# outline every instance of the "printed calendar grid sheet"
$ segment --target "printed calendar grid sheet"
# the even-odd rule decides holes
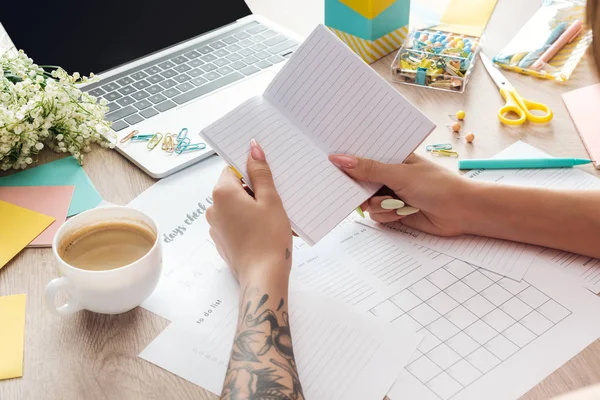
[[[370,312],[377,317],[386,319],[395,324],[413,326],[415,330],[424,335],[424,339],[406,369],[441,399],[449,399],[505,361],[570,315],[570,311],[524,280],[518,282],[454,259],[402,291],[373,307]]]

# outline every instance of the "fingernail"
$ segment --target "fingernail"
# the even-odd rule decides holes
[[[265,161],[266,159],[264,152],[260,146],[255,139],[251,139],[250,145],[251,149],[251,155],[254,160],[261,161]]]
[[[341,168],[344,168],[351,169],[356,167],[358,163],[357,159],[351,156],[343,155],[329,155],[329,160],[335,165]]]
[[[408,206],[396,210],[396,214],[400,216],[406,216],[414,214],[419,212],[420,210],[417,208],[416,208]]]
[[[396,199],[385,199],[380,204],[382,209],[391,210],[399,209],[405,206],[405,204],[403,201]]]

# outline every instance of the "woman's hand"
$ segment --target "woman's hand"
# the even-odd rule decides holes
[[[393,200],[393,196],[373,196],[363,207],[375,221],[385,223],[402,219],[402,223],[410,227],[433,234],[445,236],[457,235],[469,232],[469,215],[470,189],[473,185],[470,181],[444,168],[413,154],[402,164],[384,164],[372,160],[343,155],[329,155],[330,161],[356,180],[383,184],[393,191],[396,196],[403,201]]]
[[[251,143],[251,153],[247,162],[247,170],[254,190],[255,198],[251,197],[244,188],[240,180],[231,168],[225,168],[213,192],[213,206],[207,210],[206,217],[211,227],[210,234],[222,258],[227,262],[241,284],[247,283],[257,275],[271,275],[275,278],[285,279],[286,287],[291,267],[292,233],[289,221],[273,181],[272,175],[263,151],[253,139]]]

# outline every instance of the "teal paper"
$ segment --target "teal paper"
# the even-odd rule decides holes
[[[325,25],[363,39],[374,41],[404,26],[408,25],[409,21],[410,7],[410,0],[398,0],[393,4],[372,20],[370,20],[355,11],[338,0],[325,0]]]
[[[1,178],[0,179],[0,186],[75,186],[75,189],[68,213],[68,217],[96,207],[103,199],[91,182],[87,175],[74,157],[68,157]]]

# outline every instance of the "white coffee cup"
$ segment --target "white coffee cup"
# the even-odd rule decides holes
[[[140,211],[126,207],[116,206],[110,206],[93,209],[80,214],[68,220],[57,232],[54,239],[52,249],[58,263],[58,267],[61,277],[54,279],[47,284],[45,295],[47,308],[53,313],[62,316],[69,315],[83,309],[102,314],[119,314],[129,311],[143,303],[152,293],[158,284],[162,268],[162,248],[157,224],[151,217]],[[136,224],[153,231],[157,239],[150,251],[141,258],[131,264],[115,269],[100,271],[93,271],[76,268],[65,262],[58,253],[58,249],[64,238],[89,225],[111,221],[124,222]],[[64,289],[69,297],[65,305],[56,307],[55,298],[59,289]]]

